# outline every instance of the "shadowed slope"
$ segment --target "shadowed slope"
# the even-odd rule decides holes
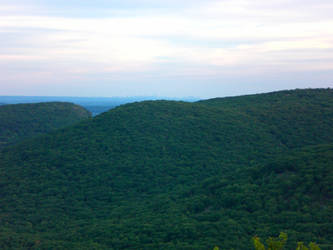
[[[88,111],[81,107],[70,103],[51,102],[49,103],[25,104],[4,105],[0,107],[0,148],[20,141],[24,139],[49,132],[55,129],[62,128],[73,124],[81,120],[89,118],[91,115]]]

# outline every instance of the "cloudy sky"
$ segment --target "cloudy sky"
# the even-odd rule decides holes
[[[265,92],[284,89],[302,88],[333,87],[333,0],[150,0],[0,0],[0,95],[69,96],[161,96],[178,97],[191,96],[204,98]]]

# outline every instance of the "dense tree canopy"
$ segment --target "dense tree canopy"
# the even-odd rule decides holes
[[[259,95],[214,99],[193,103],[165,101],[148,101],[123,105],[70,128],[66,128],[4,150],[0,153],[0,248],[77,249],[211,249],[215,246],[225,249],[251,249],[253,235],[265,238],[283,231],[288,234],[287,247],[296,248],[291,242],[317,242],[322,249],[332,249],[333,224],[332,220],[333,146],[333,91],[329,89],[285,91]]]
[[[52,102],[47,103],[25,104],[16,104],[0,106],[0,149],[4,147],[32,137],[50,132],[50,131],[72,125],[81,120],[89,118],[91,115],[88,111],[81,107],[70,103]]]

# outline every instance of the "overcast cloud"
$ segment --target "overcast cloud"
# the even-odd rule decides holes
[[[0,0],[0,95],[54,95],[89,96],[120,96],[143,95],[211,97],[262,92],[289,88],[320,87],[333,87],[333,2],[326,0],[274,0],[192,1],[125,0],[121,1],[60,1],[14,0],[8,1]]]

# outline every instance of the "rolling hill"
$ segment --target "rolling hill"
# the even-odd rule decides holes
[[[0,107],[0,149],[8,145],[10,145],[31,137],[47,133],[53,130],[71,125],[77,122],[90,117],[91,115],[88,111],[81,107],[70,103],[51,102],[49,103],[23,104],[4,105]]]
[[[26,248],[41,249],[210,249],[217,245],[224,249],[251,249],[251,236],[258,235],[265,238],[283,231],[289,234],[288,249],[294,247],[297,241],[315,241],[324,249],[332,249],[333,221],[332,191],[333,177],[333,91],[329,89],[309,89],[277,92],[257,95],[213,99],[192,103],[168,101],[147,101],[123,105],[71,127],[58,130],[51,133],[3,150],[0,154],[0,247],[4,249]]]

